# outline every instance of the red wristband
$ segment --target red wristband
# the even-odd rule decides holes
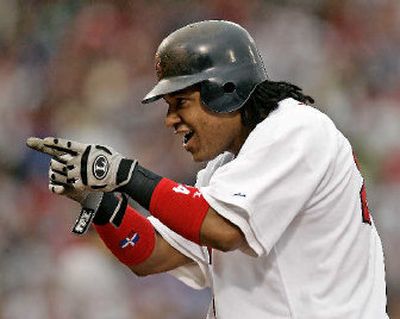
[[[200,192],[197,188],[180,184],[166,178],[163,178],[155,188],[151,198],[149,209],[152,215],[156,217],[164,224],[182,236],[196,243],[200,244],[200,234],[201,226],[209,208],[209,204],[205,200]]]
[[[156,240],[155,231],[151,223],[144,217],[137,212],[132,207],[127,206],[121,224],[117,227],[110,223],[103,225],[95,225],[95,228],[101,238],[105,244],[116,257],[123,263],[128,266],[136,265],[146,260],[152,253],[154,249]]]

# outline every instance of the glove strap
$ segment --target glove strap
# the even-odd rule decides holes
[[[103,199],[104,193],[100,192],[96,192],[90,193],[88,195],[82,203],[82,207],[80,213],[77,218],[75,222],[71,231],[73,234],[81,236],[85,234],[89,228]]]
[[[97,225],[104,225],[110,222],[115,226],[118,227],[121,222],[123,215],[127,206],[128,200],[126,196],[122,195],[120,199],[116,198],[113,193],[93,192],[88,195],[82,203],[82,208],[75,222],[71,232],[77,235],[84,235],[88,230],[92,222]]]

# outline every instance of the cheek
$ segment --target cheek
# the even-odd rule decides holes
[[[239,134],[240,128],[241,127],[240,116],[228,117],[217,116],[206,113],[197,113],[195,118],[196,127],[194,127],[197,133],[197,143],[196,151],[198,151],[205,156],[215,157],[217,155],[225,151],[230,151],[233,145],[235,140]]]
[[[201,139],[205,139],[209,142],[212,142],[212,137],[214,137],[220,129],[218,123],[216,123],[213,120],[206,117],[204,117],[198,120],[198,131],[201,138]]]
[[[203,148],[211,151],[215,150],[219,150],[221,148],[225,147],[226,141],[229,136],[227,136],[227,132],[224,127],[220,122],[217,122],[209,120],[208,121],[204,121],[201,125],[199,129],[199,135],[200,143]]]

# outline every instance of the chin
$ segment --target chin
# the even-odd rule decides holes
[[[191,152],[192,156],[194,162],[202,162],[209,161],[215,158],[220,153],[216,154],[208,154],[197,152]]]
[[[192,153],[192,158],[194,162],[203,162],[207,160],[208,159],[205,159],[202,157],[196,155]]]

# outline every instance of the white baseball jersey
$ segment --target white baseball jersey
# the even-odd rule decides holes
[[[151,219],[159,233],[174,247],[187,256],[193,259],[195,263],[177,268],[170,273],[194,288],[210,287],[214,298],[207,318],[230,319],[292,318],[301,319],[374,319],[387,318],[383,255],[381,242],[367,208],[363,180],[353,158],[351,146],[328,117],[316,109],[291,99],[280,102],[278,109],[274,111],[252,131],[236,157],[228,153],[222,154],[212,161],[198,175],[197,186],[206,200],[218,213],[238,226],[242,231],[250,248],[228,252],[213,250],[210,256],[207,249],[182,238],[155,219]]]

